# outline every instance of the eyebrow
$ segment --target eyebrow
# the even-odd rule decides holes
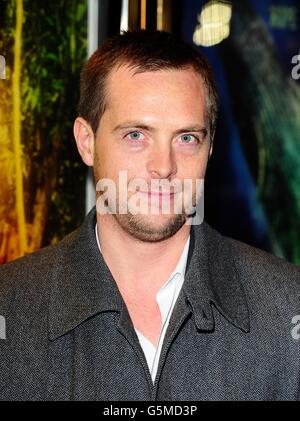
[[[145,124],[139,121],[130,121],[118,125],[114,127],[113,132],[115,132],[121,130],[133,128],[142,129],[146,130],[150,132],[154,132],[158,130],[157,129],[148,125]],[[201,132],[202,134],[206,136],[208,132],[207,128],[203,126],[193,125],[195,126],[184,127],[175,131],[173,134],[175,135],[188,132],[191,133]]]

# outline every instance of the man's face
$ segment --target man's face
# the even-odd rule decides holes
[[[123,230],[142,241],[161,241],[174,235],[187,220],[187,201],[191,201],[191,195],[183,191],[184,179],[192,180],[192,195],[193,205],[196,205],[196,179],[204,179],[208,158],[211,152],[209,135],[205,115],[205,88],[201,78],[193,69],[179,70],[168,70],[139,73],[123,65],[110,74],[107,83],[106,109],[101,119],[96,135],[94,150],[94,175],[96,183],[103,178],[113,180],[117,188],[117,209],[119,209],[119,171],[127,171],[127,185],[135,180],[143,180],[150,191],[158,192],[164,188],[157,188],[157,181],[170,182],[176,180],[181,182],[181,189],[171,187],[172,194],[160,195],[147,193],[145,186],[135,190],[145,191],[138,196],[142,202],[133,201],[132,203],[147,204],[148,213],[132,214],[129,199],[137,192],[129,191],[125,195],[128,205],[128,213],[116,213],[108,216],[114,218]],[[181,203],[183,211],[179,213],[174,212],[174,200]],[[163,211],[163,204],[166,200],[170,202],[170,212]]]

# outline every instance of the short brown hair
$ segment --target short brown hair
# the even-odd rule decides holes
[[[96,50],[83,67],[80,79],[80,90],[79,113],[91,126],[95,134],[101,118],[105,110],[106,90],[106,80],[113,69],[125,64],[135,69],[137,73],[170,69],[180,70],[191,67],[200,74],[204,82],[206,90],[206,116],[209,122],[210,136],[212,137],[215,130],[218,104],[218,95],[215,80],[208,62],[198,51],[188,44],[163,31],[137,30],[139,31],[125,31],[121,34],[107,39],[100,48]]]

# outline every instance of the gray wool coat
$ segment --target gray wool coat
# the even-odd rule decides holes
[[[156,379],[153,385],[146,361],[125,305],[114,280],[98,249],[95,236],[95,208],[80,227],[57,245],[45,248],[23,258],[0,267],[0,400],[157,400],[161,401],[216,400],[299,400],[300,370],[300,328],[295,321],[300,314],[300,268],[252,247],[220,235],[206,223],[192,227],[189,253],[185,280],[172,315],[163,346]]]

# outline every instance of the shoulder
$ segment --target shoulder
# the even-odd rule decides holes
[[[228,237],[223,237],[228,244],[230,248],[237,267],[241,272],[241,270],[246,274],[254,274],[258,278],[263,278],[273,276],[279,279],[286,280],[292,280],[296,282],[300,285],[300,267],[272,254]]]
[[[88,267],[87,257],[94,252],[95,257],[91,260],[96,261],[98,256],[99,251],[97,247],[95,235],[95,208],[86,217],[82,224],[75,230],[62,239],[57,245],[49,246],[11,262],[0,266],[0,314],[1,308],[13,305],[16,309],[16,300],[20,303],[28,303],[34,300],[35,304],[49,299],[52,290],[56,288],[58,283],[66,284],[71,281],[74,274],[79,269],[84,272]]]
[[[6,318],[11,318],[19,324],[24,325],[34,318],[34,314],[40,314],[40,324],[41,322],[49,301],[51,280],[53,268],[55,267],[55,253],[56,247],[47,247],[24,257],[0,266],[0,314]]]
[[[263,307],[264,321],[268,318],[273,321],[280,315],[279,319],[283,318],[286,322],[292,320],[293,316],[299,314],[300,302],[300,267],[288,262],[281,258],[251,246],[230,238],[225,237],[224,240],[230,248],[237,273],[247,298],[248,306],[252,309],[252,313],[260,312]]]
[[[300,281],[300,267],[270,253],[221,234],[205,222],[203,225],[205,236],[212,249],[212,253],[218,249],[222,255],[222,250],[226,249],[234,260],[236,267],[246,273],[264,277],[266,274],[284,278],[289,277]]]
[[[300,286],[300,267],[267,252],[221,234],[205,223],[204,229],[209,245],[210,250],[209,253],[212,257],[211,262],[220,259],[219,267],[230,272],[231,276],[237,276],[242,285],[245,292],[248,297],[252,297],[254,301],[267,301],[268,297],[275,296],[280,300],[283,299],[285,303],[293,301],[299,308]]]
[[[59,263],[64,253],[64,249],[68,248],[74,233],[72,233],[65,237],[59,244],[43,248],[30,254],[0,266],[0,301],[1,307],[6,306],[7,304],[11,305],[12,301],[16,305],[17,301],[30,304],[34,300],[35,306],[39,299],[43,300],[49,295],[52,284],[52,280],[54,277]]]

